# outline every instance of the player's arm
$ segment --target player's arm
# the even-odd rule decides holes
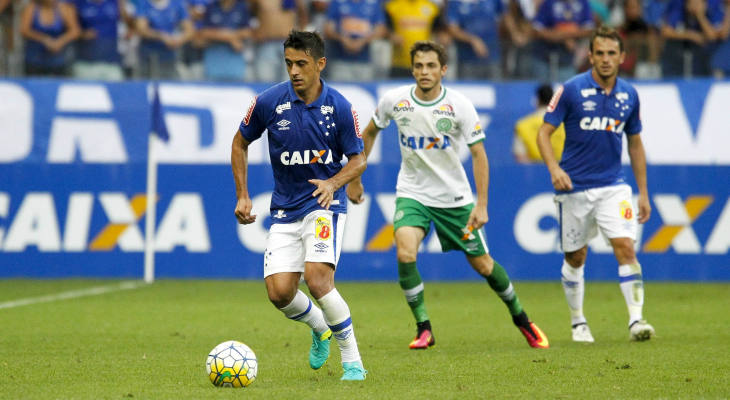
[[[240,224],[248,224],[253,223],[256,219],[256,215],[251,215],[252,205],[247,186],[248,147],[250,143],[244,139],[239,129],[235,135],[232,143],[231,160],[232,169],[236,188],[237,204],[234,212]]]
[[[472,159],[473,169],[477,194],[477,202],[470,215],[467,228],[480,229],[488,220],[487,206],[488,200],[489,170],[488,158],[482,142],[481,141],[470,146],[470,151]]]
[[[537,145],[540,153],[551,175],[551,179],[554,187],[557,191],[567,191],[572,190],[573,186],[570,178],[559,165],[554,155],[552,144],[549,137],[556,131],[557,127],[545,121],[538,130],[537,141]]]
[[[635,177],[639,193],[638,206],[638,222],[643,224],[650,218],[651,210],[648,193],[646,169],[646,159],[643,144],[639,134],[627,135],[628,146],[627,147],[633,172]]]
[[[363,132],[362,137],[364,146],[364,150],[363,154],[366,160],[371,151],[377,136],[381,129],[377,127],[372,119],[371,120]],[[346,189],[347,197],[355,204],[359,204],[364,200],[362,196],[364,192],[364,187],[363,187],[360,174],[351,181]]]

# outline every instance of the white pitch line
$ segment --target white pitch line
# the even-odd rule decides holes
[[[146,285],[146,283],[137,281],[128,281],[118,285],[102,286],[95,287],[70,291],[49,295],[22,299],[0,303],[0,309],[12,308],[35,304],[76,298],[88,296],[98,295],[125,290],[135,289]]]

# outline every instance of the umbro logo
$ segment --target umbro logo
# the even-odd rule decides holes
[[[313,246],[319,249],[323,250],[329,247],[324,243],[318,242],[320,243],[317,243]]]
[[[278,122],[275,124],[279,126],[279,130],[288,130],[291,129],[287,126],[291,124],[291,122],[290,121],[283,119]]]

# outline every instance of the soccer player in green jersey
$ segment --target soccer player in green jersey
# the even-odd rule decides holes
[[[474,105],[460,93],[442,86],[441,81],[447,69],[445,49],[432,41],[419,41],[411,49],[412,70],[416,83],[391,90],[381,98],[372,119],[363,133],[365,154],[369,155],[378,133],[393,120],[397,123],[402,160],[398,177],[396,206],[394,225],[398,264],[399,282],[417,323],[417,335],[410,345],[410,349],[426,349],[436,343],[425,305],[423,283],[416,265],[418,247],[434,223],[443,251],[457,250],[464,253],[469,263],[488,283],[508,307],[514,323],[526,338],[531,347],[545,348],[549,346],[547,337],[528,317],[516,295],[505,269],[490,256],[483,227],[487,221],[488,161],[483,144],[484,136]],[[478,198],[475,205],[470,184],[459,157],[459,149],[468,145],[472,157]],[[350,183],[347,189],[348,198],[356,204],[361,202],[364,189],[359,177]]]

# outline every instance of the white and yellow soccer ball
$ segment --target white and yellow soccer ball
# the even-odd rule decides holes
[[[236,341],[227,341],[220,344],[213,349],[208,356],[206,363],[206,368],[208,376],[211,381],[215,386],[224,387],[246,387],[252,383],[257,376],[258,368],[258,364],[256,356],[252,350],[242,342]]]

